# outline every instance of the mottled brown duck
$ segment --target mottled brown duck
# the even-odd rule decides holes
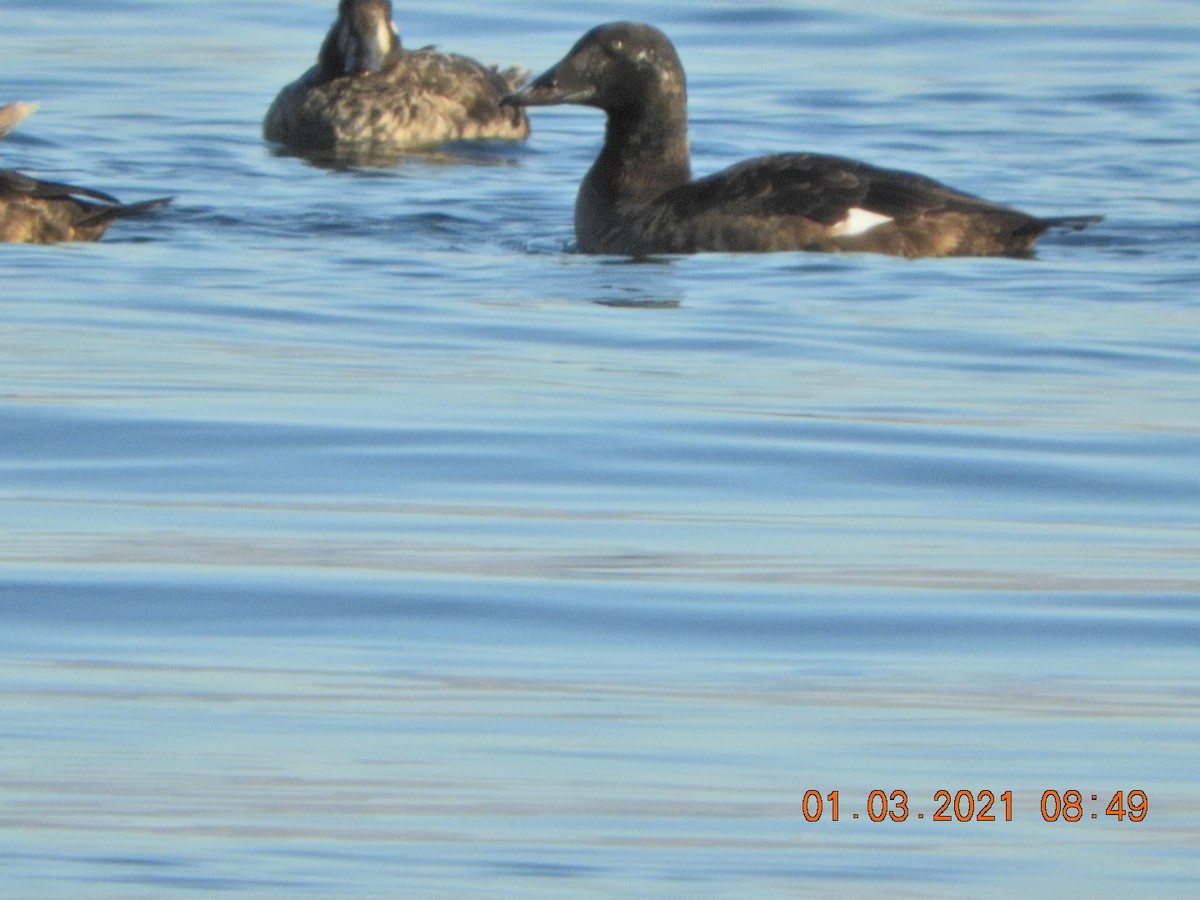
[[[270,106],[262,126],[265,139],[313,156],[361,156],[394,154],[432,148],[453,141],[480,139],[523,140],[530,131],[525,111],[500,102],[523,82],[526,74],[515,68],[502,72],[462,56],[441,53],[430,47],[412,51],[402,48],[389,0],[341,0],[336,18],[319,51],[318,62],[299,79],[283,88]]]

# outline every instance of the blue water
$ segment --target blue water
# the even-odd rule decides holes
[[[43,108],[0,146],[3,165],[136,198],[175,194],[169,211],[116,225],[98,245],[0,248],[0,895],[24,898],[393,897],[1195,896],[1200,889],[1200,318],[1200,15],[1193,0],[615,4],[454,3],[396,11],[406,40],[543,71],[589,26],[618,17],[651,20],[673,36],[690,75],[694,167],[699,175],[757,153],[809,148],[911,169],[1039,214],[1105,214],[1101,227],[1045,239],[1035,261],[717,255],[637,264],[571,253],[571,202],[603,129],[593,110],[536,109],[527,146],[460,147],[388,168],[331,172],[264,148],[257,129],[274,92],[311,63],[334,2],[6,2],[1,8],[3,100],[42,100]],[[1012,821],[933,822],[936,791],[1012,792]],[[908,792],[907,820],[871,823],[866,804],[872,790]],[[1082,792],[1081,821],[1043,821],[1043,792]],[[839,820],[805,821],[807,791],[840,793]],[[1142,822],[1104,814],[1114,794],[1137,804],[1149,798]]]

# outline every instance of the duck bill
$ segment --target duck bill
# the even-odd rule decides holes
[[[345,68],[348,74],[363,74],[382,70],[394,48],[395,36],[394,26],[387,20],[369,20],[360,15],[356,20],[343,25],[341,35],[341,47],[345,61]]]
[[[572,87],[564,84],[560,77],[559,66],[555,66],[532,81],[518,92],[506,96],[502,102],[514,106],[542,106],[562,104],[587,104],[594,96],[594,88],[580,86]]]

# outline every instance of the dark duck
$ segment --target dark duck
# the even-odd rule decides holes
[[[580,186],[575,205],[575,235],[580,252],[636,256],[706,252],[863,251],[910,257],[975,256],[1029,256],[1037,239],[1050,228],[1079,229],[1098,221],[1098,217],[1041,218],[958,191],[929,178],[834,156],[803,153],[773,155],[749,160],[695,181],[690,170],[684,71],[673,45],[662,32],[645,24],[615,23],[599,26],[583,36],[562,61],[505,101],[518,106],[580,104],[599,108],[607,114],[604,147]]]
[[[13,170],[0,169],[0,242],[47,244],[65,241],[93,241],[99,239],[114,220],[144,213],[169,203],[169,197],[125,205],[111,195],[94,189],[33,178]],[[36,104],[12,103],[0,108],[0,138],[36,109]]]
[[[502,73],[466,57],[441,53],[429,47],[413,51],[402,48],[389,0],[340,0],[338,14],[320,50],[317,64],[278,94],[265,116],[263,137],[305,154],[356,157],[393,154],[432,148],[448,142],[475,139],[524,139],[530,131],[524,111],[500,102],[522,82],[525,73],[513,68]]]

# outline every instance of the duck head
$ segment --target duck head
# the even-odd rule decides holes
[[[685,77],[678,55],[668,38],[656,28],[640,23],[618,22],[599,26],[586,33],[572,48],[563,59],[520,91],[505,98],[505,102],[517,106],[538,106],[570,103],[593,106],[611,113],[653,106],[655,100],[686,95]]]
[[[400,39],[392,18],[392,6],[390,0],[340,0],[337,18],[321,47],[319,65],[323,79],[329,80],[346,75],[360,75],[384,69],[400,49]]]

